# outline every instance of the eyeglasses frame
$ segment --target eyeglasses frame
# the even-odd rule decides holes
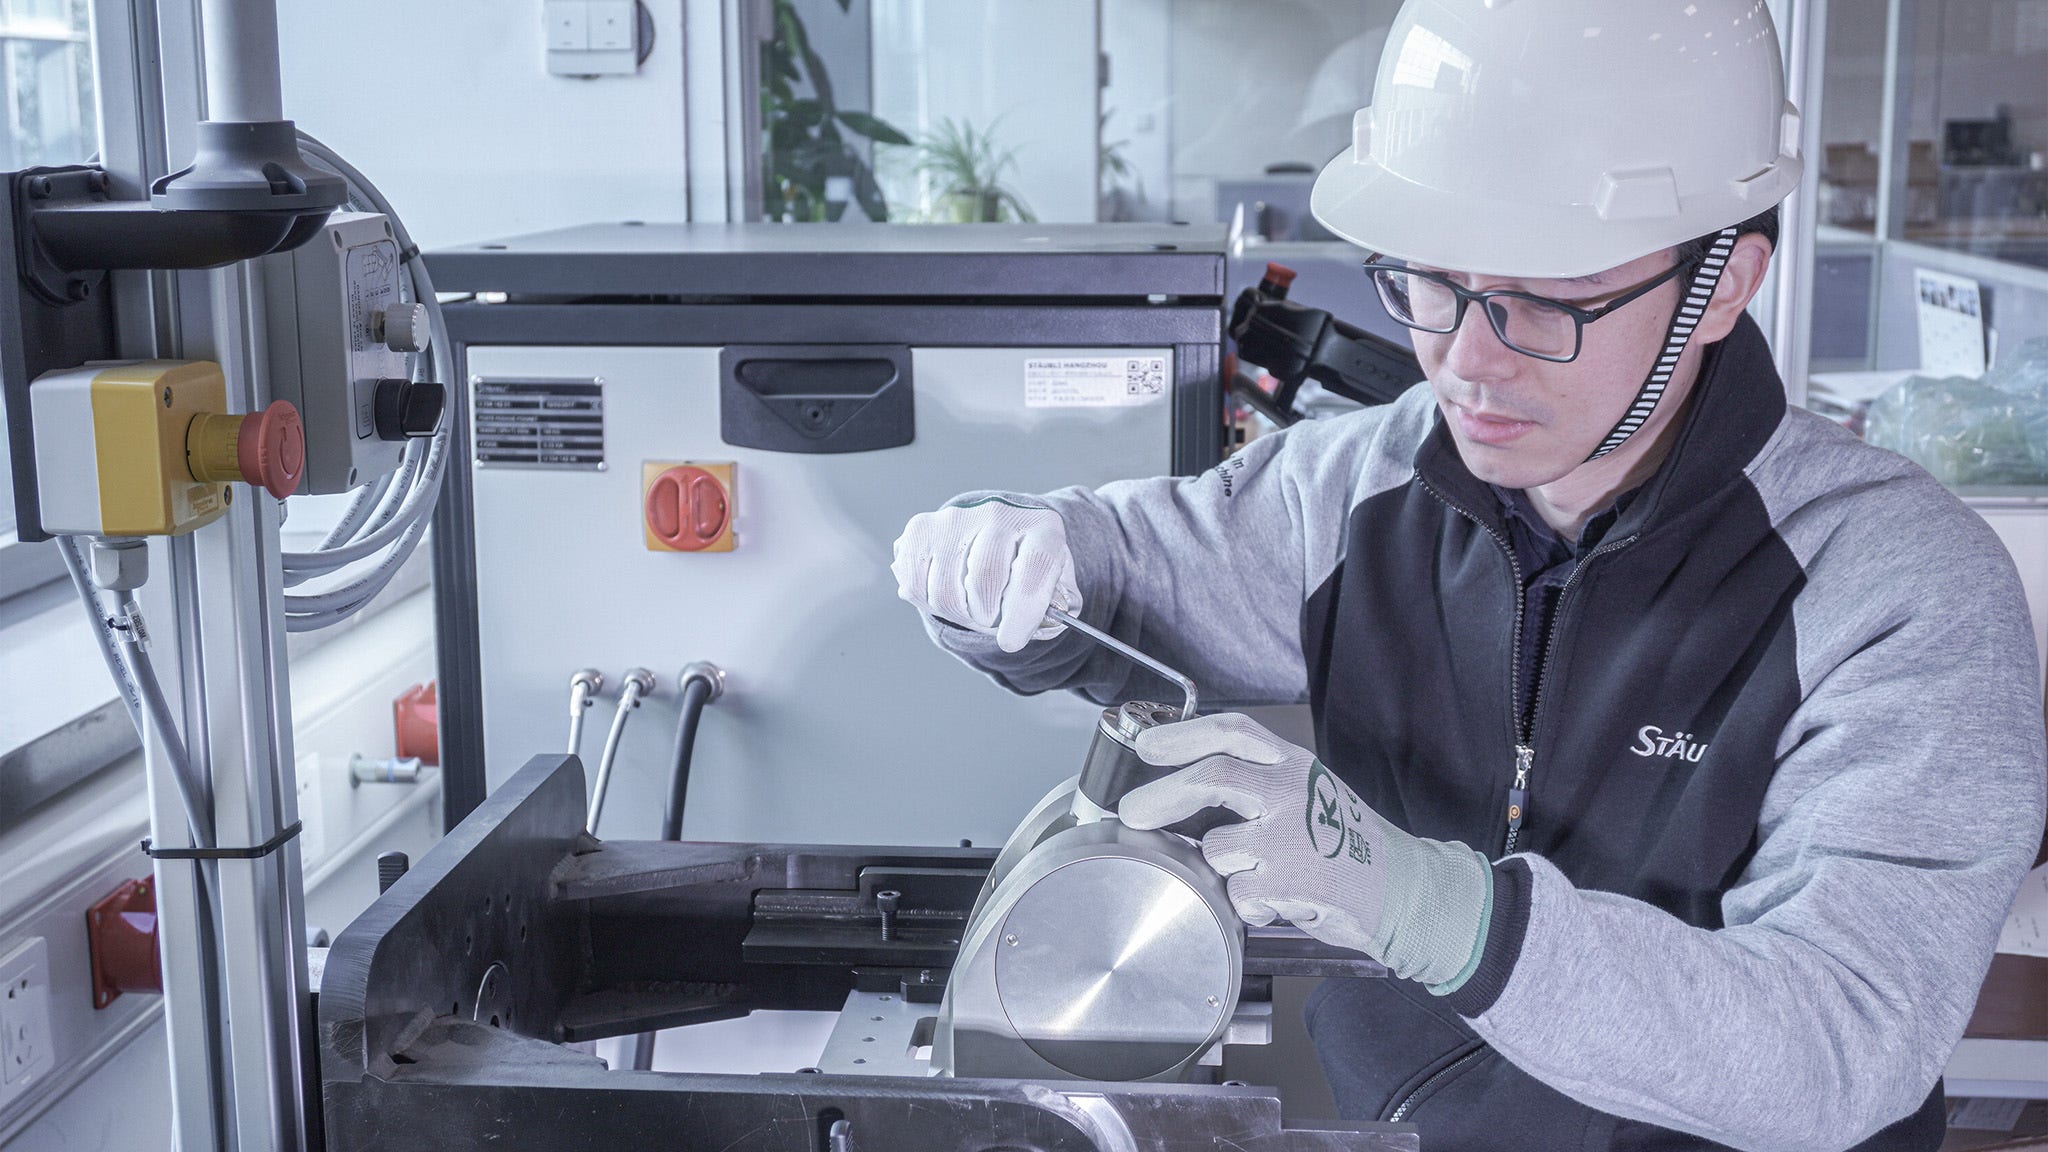
[[[1682,261],[1653,278],[1596,307],[1585,308],[1537,294],[1505,289],[1469,290],[1440,274],[1386,261],[1374,254],[1362,264],[1390,318],[1412,329],[1437,335],[1452,335],[1460,329],[1469,304],[1503,297],[1523,299],[1562,310],[1575,321],[1572,351],[1567,355],[1547,355],[1527,350],[1512,342],[1502,328],[1502,320],[1489,308],[1483,309],[1489,323],[1504,346],[1519,354],[1550,363],[1571,363],[1582,353],[1584,327],[1633,302],[1683,274],[1697,270],[1698,261]],[[1402,320],[1387,303],[1385,290],[1376,274],[1381,271],[1398,272],[1425,278],[1440,284],[1453,292],[1457,301],[1452,327],[1441,330]]]

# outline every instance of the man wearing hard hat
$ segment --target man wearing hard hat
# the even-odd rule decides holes
[[[1429,381],[1392,404],[1263,437],[1211,474],[1025,497],[983,494],[913,520],[897,544],[895,574],[941,644],[1018,692],[1071,688],[1108,703],[1136,688],[1129,666],[1044,622],[1056,604],[1185,670],[1221,699],[1312,704],[1321,759],[1234,713],[1157,727],[1137,745],[1151,763],[1188,767],[1125,798],[1122,819],[1155,828],[1219,804],[1244,816],[1201,842],[1247,922],[1286,918],[1322,940],[1380,959],[1396,979],[1327,981],[1309,1007],[1309,1026],[1343,1114],[1419,1124],[1426,1149],[1937,1149],[1945,1126],[1939,1074],[1960,1035],[2043,822],[2044,737],[2029,614],[2012,564],[1988,527],[1920,469],[1788,404],[1761,331],[1745,313],[1773,255],[1777,204],[1800,180],[1798,115],[1785,101],[1777,36],[1759,0],[1409,0],[1392,28],[1370,107],[1313,191],[1317,219],[1368,251],[1366,272],[1389,314],[1409,327]]]

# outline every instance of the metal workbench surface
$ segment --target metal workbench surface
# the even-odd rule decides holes
[[[437,250],[426,257],[440,291],[616,297],[737,298],[824,298],[1141,299],[1158,296],[1220,300],[1225,288],[1225,232],[1220,225],[1153,224],[797,225],[754,223],[622,223],[593,224]]]

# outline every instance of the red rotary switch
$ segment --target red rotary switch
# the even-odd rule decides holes
[[[664,545],[680,551],[695,552],[709,549],[725,535],[730,523],[730,502],[723,484],[716,476],[702,468],[679,464],[664,471],[648,486],[644,508],[646,524],[650,534]]]

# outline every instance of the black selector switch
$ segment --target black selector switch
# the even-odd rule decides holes
[[[374,403],[374,422],[377,438],[387,441],[398,441],[432,435],[440,421],[446,400],[446,387],[439,382],[384,379],[376,384]]]

